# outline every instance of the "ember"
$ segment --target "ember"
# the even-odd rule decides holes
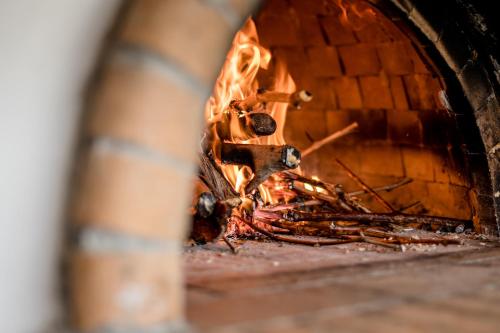
[[[434,216],[406,214],[404,208],[396,209],[378,193],[407,185],[413,180],[406,178],[397,183],[375,188],[369,186],[346,165],[341,160],[336,161],[363,190],[346,193],[342,185],[325,182],[314,176],[309,177],[299,168],[300,161],[323,146],[359,130],[356,122],[313,143],[301,153],[297,148],[286,144],[283,135],[287,109],[300,107],[314,98],[306,89],[296,90],[295,84],[284,65],[278,61],[271,61],[271,53],[260,45],[254,22],[249,18],[245,25],[236,35],[223,68],[217,80],[213,94],[206,106],[207,128],[202,139],[200,158],[200,178],[206,187],[197,200],[191,237],[197,242],[202,243],[221,238],[235,251],[227,236],[238,237],[260,233],[274,240],[307,245],[332,245],[353,242],[364,242],[396,249],[411,243],[446,244],[459,243],[456,239],[435,235],[431,237],[412,237],[399,233],[402,228],[424,229],[434,231],[460,232],[472,226],[472,221]],[[356,17],[375,15],[371,10],[354,7],[345,9],[340,1],[345,24],[354,22],[348,15]],[[378,202],[385,213],[376,213],[363,204],[358,195],[369,194]],[[260,69],[274,73],[274,84],[270,87],[260,85],[256,77]]]

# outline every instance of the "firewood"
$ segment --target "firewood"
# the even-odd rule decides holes
[[[304,102],[310,102],[313,97],[311,93],[305,90],[301,90],[293,93],[278,92],[272,91],[265,91],[261,90],[256,94],[252,95],[243,100],[235,100],[231,102],[230,106],[238,110],[243,111],[250,111],[254,110],[257,106],[261,104],[272,103],[286,103],[295,108],[299,110]]]
[[[314,246],[335,245],[356,242],[361,240],[361,237],[346,239],[317,239],[317,240],[298,238],[299,237],[277,235],[270,232],[264,229],[259,227],[250,221],[242,218],[241,221],[256,231],[274,240],[291,243],[298,244]]]
[[[262,136],[267,136],[273,134],[277,127],[276,122],[269,114],[263,113],[245,113],[241,114],[234,112],[225,112],[219,121],[214,124],[219,138],[224,141],[245,140]]]
[[[355,122],[345,128],[336,132],[332,133],[332,134],[320,140],[314,142],[311,146],[307,148],[302,152],[302,156],[304,157],[308,155],[317,150],[325,145],[330,143],[346,135],[351,133],[358,128],[358,124],[359,123]]]
[[[378,192],[376,193],[384,191],[389,192],[395,189],[403,186],[412,182],[414,180],[410,178],[405,178],[399,182],[392,184],[379,187],[375,188],[373,188],[373,191]],[[369,191],[365,189],[362,190],[356,191],[355,191],[347,193],[346,195],[350,197],[355,196],[361,195],[367,193],[369,193]]]
[[[293,210],[288,210],[281,212],[272,212],[276,218],[281,218],[290,221],[354,221],[362,224],[379,225],[390,225],[388,224],[402,225],[419,224],[444,227],[455,228],[460,225],[469,225],[473,224],[470,220],[466,220],[454,218],[425,215],[418,215],[399,213],[353,213],[349,214],[330,212],[316,212],[312,213]]]
[[[370,187],[363,181],[357,175],[338,159],[336,159],[337,164],[338,164],[347,172],[350,177],[354,180],[365,190],[374,196],[374,198],[382,204],[385,208],[391,212],[395,212],[396,210],[384,199],[375,191]]]
[[[216,163],[211,157],[203,153],[199,155],[200,163],[200,178],[207,186],[211,190],[218,200],[232,200],[232,204],[235,206],[239,205],[239,196],[234,190],[231,185],[223,175],[219,167]]]
[[[280,171],[297,168],[300,163],[300,152],[294,147],[286,145],[281,146],[273,145],[236,144],[231,143],[222,143],[220,149],[220,155],[222,163],[226,164],[245,165],[251,168],[254,174],[252,179],[245,188],[246,193],[250,193],[254,190],[264,181],[273,174]]]

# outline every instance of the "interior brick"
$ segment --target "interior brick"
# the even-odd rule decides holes
[[[310,70],[306,55],[302,48],[286,47],[277,47],[273,49],[272,54],[277,60],[285,62],[288,70],[291,75],[296,82],[311,76],[310,75]]]
[[[375,47],[370,44],[358,44],[354,45],[344,46],[339,47],[339,53],[347,75],[351,76],[379,74],[381,68]]]
[[[407,52],[411,59],[413,64],[413,69],[415,73],[424,74],[429,74],[430,72],[428,67],[422,58],[422,56],[418,53],[417,52],[414,45],[409,43],[407,45]]]
[[[337,16],[333,16],[329,15],[320,18],[320,23],[327,35],[328,39],[330,45],[342,45],[358,43],[351,29],[347,27],[342,24]]]
[[[468,192],[467,188],[449,184],[433,183],[427,183],[429,195],[426,197],[421,198],[423,205],[434,214],[438,216],[452,217],[456,218],[467,219],[471,219],[471,209],[469,203]]]
[[[356,135],[358,137],[362,140],[387,140],[387,121],[386,114],[385,110],[379,109],[365,109],[363,110],[351,110],[350,113],[351,120],[352,122],[356,121],[359,125],[359,130]]]
[[[285,130],[285,139],[287,143],[294,145],[300,149],[308,148],[315,140],[318,140],[326,136],[327,132],[326,125],[326,117],[325,112],[321,111],[294,110],[288,112],[287,115]]]
[[[435,83],[433,78],[430,75],[417,74],[413,75],[404,76],[404,82],[409,99],[410,107],[414,110],[430,110],[436,108],[435,95],[437,94],[438,90]]]
[[[400,148],[396,146],[382,145],[374,145],[372,146],[362,146],[360,153],[363,158],[363,163],[361,163],[361,173],[364,174],[380,175],[396,177],[403,177],[404,175]]]
[[[414,179],[418,179],[433,182],[434,180],[434,159],[432,155],[432,151],[427,149],[421,148],[417,148],[403,147],[403,158],[406,174],[406,176]]]
[[[293,20],[291,16],[286,13],[279,15],[263,15],[259,17],[256,23],[257,30],[259,35],[259,39],[262,44],[267,47],[274,46],[294,46],[299,44],[298,33],[295,21]]]
[[[409,106],[406,91],[401,77],[396,77],[392,76],[389,78],[390,82],[391,92],[393,99],[394,104],[394,108],[400,110],[405,110],[409,109]]]
[[[394,75],[401,75],[413,73],[413,64],[410,57],[407,52],[406,42],[393,42],[391,43],[383,43],[377,44],[377,51],[379,55],[382,65],[383,69],[389,74]]]
[[[281,13],[285,12],[290,8],[287,0],[267,0],[262,2],[262,7],[260,12],[263,13]]]
[[[315,76],[320,77],[334,77],[341,76],[342,74],[338,56],[336,49],[333,47],[329,47],[325,46],[323,47],[312,47],[307,49],[308,60],[310,65],[311,71]]]
[[[391,109],[387,110],[388,130],[388,134],[391,141],[400,144],[409,144],[418,145],[422,143],[422,126],[417,112],[405,110]]]
[[[362,94],[363,104],[365,108],[378,109],[389,109],[393,107],[392,96],[391,96],[388,78],[382,75],[380,76],[364,76],[359,78],[360,82],[361,90]]]
[[[391,37],[385,29],[385,28],[382,24],[378,22],[367,24],[356,30],[355,34],[361,42],[365,42],[372,43],[377,42],[377,43],[390,41]]]
[[[362,108],[362,103],[360,91],[358,85],[357,78],[344,77],[336,78],[332,80],[333,85],[335,90],[339,107],[343,109],[358,109]]]
[[[310,0],[306,1],[300,0],[290,0],[292,7],[295,8],[298,13],[308,15],[322,15],[327,14],[326,9],[325,2],[322,0]]]
[[[326,45],[326,41],[321,30],[321,27],[318,18],[315,16],[311,16],[299,15],[298,20],[299,18],[299,34],[301,42],[304,46]]]

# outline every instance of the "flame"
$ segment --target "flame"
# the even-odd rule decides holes
[[[366,3],[362,1],[354,0],[332,0],[336,6],[340,9],[341,12],[339,16],[340,22],[345,26],[354,30],[358,31],[364,28],[367,24],[371,23],[376,16],[376,11]]]
[[[287,104],[283,103],[269,103],[265,109],[258,111],[267,113],[273,117],[277,124],[275,133],[269,136],[250,139],[246,138],[240,118],[245,116],[248,110],[237,110],[231,107],[232,101],[240,101],[254,96],[259,87],[256,77],[259,69],[268,69],[271,61],[271,52],[259,44],[258,34],[253,20],[249,18],[241,29],[235,36],[222,69],[217,79],[212,96],[207,101],[205,112],[207,122],[212,124],[222,120],[229,122],[230,136],[230,141],[237,143],[247,143],[271,145],[281,145],[285,144],[283,133],[286,118]],[[244,189],[253,176],[250,168],[243,166],[221,165],[223,174],[237,192],[244,196]],[[277,62],[274,69],[274,86],[265,88],[277,91],[291,93],[295,91],[295,84],[285,68],[281,63]],[[272,190],[268,187],[261,185],[258,189],[265,202],[273,202]],[[214,125],[211,133],[214,139],[213,146],[214,151],[217,144],[221,142]]]

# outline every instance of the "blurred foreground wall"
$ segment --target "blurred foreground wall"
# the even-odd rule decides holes
[[[0,254],[0,332],[50,332],[61,316],[59,265],[63,225],[64,207],[67,195],[67,186],[85,87],[95,64],[99,50],[112,22],[120,0],[82,0],[76,1],[54,0],[45,1],[29,0],[1,0],[0,5]]]

